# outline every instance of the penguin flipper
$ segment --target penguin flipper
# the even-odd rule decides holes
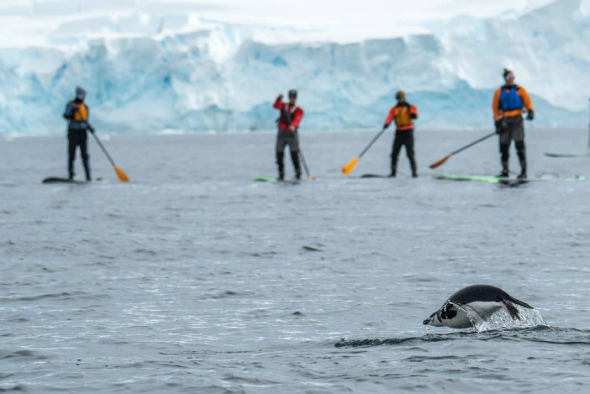
[[[529,309],[533,309],[535,308],[530,305],[509,295],[507,299],[509,301],[516,304]]]
[[[516,319],[521,320],[520,313],[516,307],[509,301],[503,299],[500,301],[506,310],[513,319],[516,320]]]

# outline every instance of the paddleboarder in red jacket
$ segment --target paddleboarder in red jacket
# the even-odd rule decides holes
[[[301,179],[301,169],[299,155],[298,136],[297,131],[304,114],[303,109],[296,105],[297,95],[297,90],[290,90],[288,94],[289,102],[283,102],[283,94],[278,95],[273,107],[280,111],[280,116],[277,121],[278,126],[278,130],[276,146],[276,162],[278,166],[279,175],[278,180],[284,180],[284,154],[285,148],[288,144],[297,180]]]

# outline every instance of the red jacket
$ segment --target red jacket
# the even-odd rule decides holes
[[[305,112],[301,108],[296,105],[290,105],[292,104],[282,102],[278,97],[273,106],[276,109],[280,110],[281,114],[278,122],[278,126],[279,130],[288,130],[290,125],[294,126],[297,130]],[[291,119],[291,124],[287,116],[286,111],[288,111]]]

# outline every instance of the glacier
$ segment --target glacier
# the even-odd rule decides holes
[[[318,39],[317,29],[215,19],[210,18],[216,6],[192,4],[190,10],[177,6],[136,9],[137,1],[101,1],[102,9],[80,14],[81,5],[98,7],[97,2],[37,2],[34,10],[25,2],[15,0],[0,8],[0,95],[0,134],[30,135],[63,133],[66,127],[61,115],[77,84],[87,88],[92,123],[101,132],[126,133],[262,131],[275,129],[276,111],[270,106],[278,94],[294,87],[300,91],[299,104],[307,111],[302,127],[311,130],[379,129],[398,89],[408,92],[408,100],[418,106],[421,117],[417,127],[433,129],[475,129],[492,127],[491,98],[494,90],[502,84],[502,67],[513,68],[518,82],[528,89],[536,108],[536,127],[584,127],[588,121],[588,102],[590,82],[590,0],[557,0],[523,11],[507,10],[497,15],[482,17],[459,13],[448,19],[427,19],[395,36],[352,40]],[[130,8],[114,12],[115,5],[127,4]]]

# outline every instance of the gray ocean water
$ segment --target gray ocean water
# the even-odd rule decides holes
[[[315,181],[292,185],[250,182],[256,176],[274,176],[274,134],[133,136],[112,136],[103,143],[133,182],[121,185],[94,141],[89,141],[94,175],[105,181],[87,185],[42,185],[43,177],[65,175],[65,137],[0,139],[0,392],[104,393],[338,393],[441,392],[584,392],[590,383],[590,240],[589,236],[590,182],[532,182],[520,187],[434,180],[427,165],[486,132],[417,130],[417,150],[421,178],[411,180],[406,157],[401,155],[398,179],[359,179],[362,173],[387,173],[392,133],[386,134],[364,158],[350,178],[342,177],[339,169],[367,144],[374,133],[302,133],[302,147]],[[421,323],[457,289],[474,284],[493,284],[536,307],[539,323],[506,328],[502,324],[480,331],[427,328]],[[530,130],[527,137],[531,176],[590,176],[590,159],[553,159],[542,156],[545,151],[583,152],[586,148],[587,130]],[[496,141],[489,140],[453,158],[436,172],[492,175],[499,171]],[[519,171],[513,151],[513,171]]]

